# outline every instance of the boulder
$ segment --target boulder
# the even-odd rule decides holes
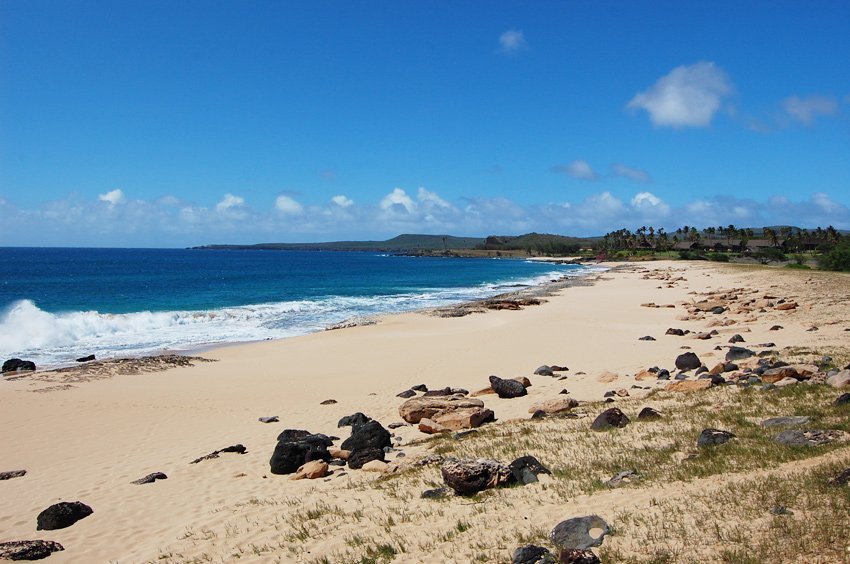
[[[468,395],[469,391],[461,388],[456,388],[446,387],[442,389],[430,390],[424,393],[423,397],[437,397],[441,396],[462,395]]]
[[[548,414],[554,414],[568,412],[579,405],[578,401],[572,398],[566,397],[558,397],[536,403],[529,407],[528,412],[533,414],[539,411]]]
[[[492,374],[489,378],[491,387],[500,398],[508,399],[522,396],[527,394],[526,388],[519,382],[515,380],[506,380]]]
[[[656,420],[662,418],[662,414],[656,410],[650,407],[644,407],[639,413],[636,420]]]
[[[398,397],[407,399],[416,395],[415,391],[411,389],[409,389],[404,391],[397,394],[396,396]]]
[[[526,455],[516,459],[509,464],[510,469],[516,482],[523,484],[530,484],[538,481],[537,475],[542,474],[551,474],[551,471],[540,463],[536,458],[530,455]]]
[[[484,423],[495,420],[494,412],[488,408],[480,407],[458,409],[443,413],[439,413],[434,416],[434,422],[446,429],[456,431],[464,429],[470,429],[478,427]]]
[[[543,547],[538,546],[530,544],[515,549],[512,557],[511,564],[555,564],[556,560],[549,550]]]
[[[539,367],[534,371],[534,375],[550,376],[554,376],[554,371],[549,365],[543,365]]]
[[[684,336],[686,334],[684,330],[676,328],[668,328],[665,334],[668,335],[680,336]]]
[[[313,479],[321,478],[327,476],[329,467],[326,461],[318,460],[313,460],[302,465],[290,476],[290,480]]]
[[[418,384],[420,385],[411,386],[410,390],[411,389],[415,391],[422,392],[427,392],[428,390],[427,386],[424,384]]]
[[[796,385],[799,382],[796,378],[786,377],[774,383],[774,387],[780,388],[792,385]]]
[[[0,560],[25,561],[40,560],[48,557],[54,552],[63,551],[64,547],[60,544],[53,541],[39,540],[24,540],[22,541],[16,541],[0,542]]]
[[[597,514],[569,519],[561,522],[550,532],[550,540],[557,548],[568,550],[574,549],[585,550],[602,544],[604,537],[610,530],[606,522]],[[602,533],[595,537],[590,535],[591,530],[598,530]]]
[[[845,405],[850,404],[850,393],[843,393],[845,394],[841,394],[834,402],[834,405]]]
[[[751,357],[755,355],[754,352],[746,348],[734,346],[731,346],[725,356],[725,360],[728,362],[733,362],[746,359]]]
[[[61,502],[50,506],[37,515],[37,530],[50,530],[61,529],[69,527],[78,521],[92,514],[93,512],[92,508],[81,502],[78,501],[74,502]]]
[[[835,388],[841,388],[850,387],[850,370],[845,369],[831,376],[826,379],[827,384]]]
[[[743,342],[745,341],[743,337],[739,334],[735,334],[730,338],[728,342],[731,343],[738,343]]]
[[[269,461],[271,473],[279,475],[290,474],[306,463],[314,460],[329,461],[332,457],[323,441],[318,439],[306,441],[296,439],[289,441],[280,439]],[[308,435],[301,438],[316,437],[321,437],[321,435]]]
[[[431,419],[427,418],[424,418],[419,421],[418,426],[419,431],[427,434],[431,434],[446,433],[451,432],[451,430],[437,423]]]
[[[675,361],[676,368],[682,371],[694,370],[700,367],[702,363],[694,352],[687,352],[678,356]]]
[[[486,459],[449,459],[443,463],[441,470],[442,476],[446,484],[454,490],[458,495],[471,495],[488,488],[493,488],[512,483],[513,477],[510,468],[506,465],[494,460]]]
[[[606,430],[612,428],[622,428],[629,424],[630,420],[619,408],[609,408],[598,415],[591,425],[591,429],[597,431]]]
[[[786,302],[775,306],[775,309],[781,311],[793,310],[797,308],[798,304],[797,303],[792,301],[793,302]]]
[[[698,437],[697,446],[700,447],[717,446],[725,443],[737,437],[733,433],[726,431],[710,428],[705,428]]]
[[[161,472],[155,472],[137,480],[132,481],[131,484],[141,485],[155,482],[156,480],[160,480],[167,479],[167,475]]]
[[[699,380],[681,380],[667,384],[665,390],[673,392],[691,392],[709,389],[713,384],[710,379],[701,379]]]
[[[836,441],[843,441],[847,439],[847,434],[839,430],[817,430],[813,429],[807,430],[792,430],[785,430],[775,437],[774,441],[779,444],[796,447],[806,447],[819,446]]]
[[[96,356],[93,354],[91,354],[86,356],[82,357],[76,359],[76,362],[81,363],[88,362],[96,360]]]
[[[28,472],[25,470],[17,470],[13,471],[8,471],[0,472],[0,481],[2,481],[24,476]]]
[[[381,448],[392,445],[391,434],[377,421],[371,420],[366,423],[352,428],[352,435],[341,444],[341,449],[353,451],[370,447]]]
[[[354,469],[360,469],[365,464],[373,460],[385,461],[385,451],[381,448],[370,447],[351,451],[348,460],[348,467]]]
[[[351,426],[353,428],[366,423],[372,419],[360,412],[353,413],[355,414],[342,417],[338,422],[338,426],[339,428],[347,426]]]
[[[0,371],[2,373],[26,371],[36,371],[36,366],[33,361],[22,360],[15,357],[4,362]]]
[[[373,472],[384,473],[389,469],[390,465],[385,461],[376,459],[368,462],[363,465],[361,469],[368,472]]]
[[[402,404],[399,408],[399,415],[408,423],[417,423],[423,418],[427,418],[434,419],[435,415],[447,413],[454,410],[466,408],[484,408],[484,402],[478,399],[465,397],[461,395],[438,396],[423,396],[409,399]]]

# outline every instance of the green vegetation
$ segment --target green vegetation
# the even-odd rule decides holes
[[[844,238],[841,243],[823,253],[818,259],[819,267],[825,270],[838,271],[850,271],[850,240]]]

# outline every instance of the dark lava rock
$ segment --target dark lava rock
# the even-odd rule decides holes
[[[524,484],[530,484],[538,481],[537,476],[542,473],[551,475],[551,471],[540,463],[536,458],[530,455],[526,455],[516,459],[509,464],[510,469],[516,482]]]
[[[263,423],[274,423],[279,422],[279,418],[276,416],[263,416],[265,417],[261,417],[257,420]]]
[[[534,375],[550,376],[554,376],[554,371],[549,365],[543,365],[539,367],[534,371]]]
[[[727,381],[723,377],[718,374],[704,374],[699,377],[699,379],[707,379],[711,380],[713,386],[719,386],[725,383]]]
[[[736,343],[743,342],[745,341],[743,337],[739,334],[735,334],[730,338],[728,342],[731,343]]]
[[[338,427],[350,426],[354,428],[361,425],[371,421],[371,418],[360,412],[358,412],[351,415],[342,417],[338,422]]]
[[[678,356],[675,361],[676,368],[683,371],[693,370],[700,367],[702,364],[696,354],[692,352],[687,352]]]
[[[292,441],[281,441],[277,444],[269,462],[270,466],[270,472],[277,475],[290,474],[294,472],[301,466],[307,462],[314,460],[321,460],[328,462],[332,458],[325,445],[319,442],[314,442],[310,443],[301,441],[294,440]]]
[[[708,428],[703,430],[699,436],[697,443],[698,447],[714,446],[723,444],[736,437],[733,433],[726,431],[710,428]]]
[[[608,391],[603,394],[604,399],[605,398],[610,398],[615,396],[617,392],[613,391]]]
[[[541,410],[537,410],[531,415],[531,419],[542,419],[547,417],[547,413],[545,411]]]
[[[416,394],[415,390],[409,389],[404,391],[397,394],[397,397],[404,398],[406,399],[412,397],[416,395]]]
[[[460,495],[471,495],[488,488],[493,488],[509,484],[514,480],[510,468],[506,465],[494,460],[484,459],[449,459],[443,463],[441,470],[442,476],[447,485]]]
[[[761,426],[768,427],[795,426],[803,425],[809,423],[811,418],[807,416],[784,416],[780,417],[770,418],[765,420],[760,423]]]
[[[529,544],[518,548],[514,551],[511,564],[555,564],[556,560],[549,550],[543,547]]]
[[[448,495],[449,489],[445,487],[438,488],[426,490],[421,493],[420,497],[424,499],[443,499]]]
[[[78,501],[74,502],[62,502],[52,505],[40,513],[37,517],[37,530],[52,530],[66,528],[72,525],[78,521],[92,514],[93,510],[87,505],[81,502]]]
[[[776,443],[794,447],[801,446],[811,447],[812,446],[820,446],[844,437],[844,432],[835,430],[786,430],[776,436],[774,440]]]
[[[558,372],[569,371],[569,367],[557,365],[553,365],[550,367],[553,372]]]
[[[81,363],[88,362],[96,360],[96,356],[94,354],[90,354],[90,355],[79,358],[76,359],[76,362]]]
[[[697,368],[694,374],[695,376],[699,376],[701,374],[705,373],[709,371],[707,367],[703,366],[699,366],[701,367]]]
[[[14,561],[27,561],[38,560],[46,558],[54,552],[63,551],[64,547],[60,544],[53,541],[37,540],[25,540],[23,541],[12,541],[0,543],[0,560],[6,559]]]
[[[665,334],[668,335],[683,336],[685,335],[685,331],[681,329],[675,328],[668,328]]]
[[[478,429],[467,429],[456,432],[451,435],[454,440],[461,440],[467,437],[478,433]]]
[[[783,329],[783,326],[779,325],[774,325],[768,330],[773,331],[777,331]]]
[[[320,401],[320,405],[333,405],[339,402],[336,401],[338,400],[332,399],[328,399],[321,402]]]
[[[432,390],[427,391],[423,395],[423,397],[443,396],[447,396],[457,394],[466,395],[470,392],[467,389],[446,387],[442,389]]]
[[[776,346],[776,344],[772,342],[766,342],[768,343],[763,343],[756,345],[757,347],[766,348],[775,348]]]
[[[722,306],[716,306],[718,307],[714,307],[711,311],[712,314],[721,314],[725,312],[726,308]]]
[[[829,482],[834,485],[839,486],[847,485],[850,480],[850,468],[847,468]]]
[[[662,418],[662,414],[656,410],[650,407],[644,407],[639,413],[637,417],[638,420],[654,420]]]
[[[565,549],[572,549],[585,550],[589,548],[601,545],[605,536],[610,530],[607,524],[598,514],[569,519],[561,522],[550,532],[550,539],[558,548]],[[591,529],[602,529],[602,534],[597,538],[591,537],[589,533]]]
[[[200,457],[190,462],[190,464],[196,464],[200,462],[205,460],[209,460],[219,458],[219,455],[223,453],[230,453],[232,452],[240,454],[246,454],[247,450],[245,446],[241,444],[236,444],[212,452],[207,455]]]
[[[15,357],[4,362],[0,371],[4,373],[10,372],[29,371],[36,371],[36,366],[33,361],[22,360]]]
[[[725,356],[726,362],[743,360],[750,357],[754,356],[754,352],[746,348],[734,346],[731,346]]]
[[[366,423],[353,427],[351,436],[342,443],[341,449],[351,451],[372,447],[381,449],[387,446],[392,446],[391,434],[377,421],[371,420]]]
[[[619,408],[609,408],[601,413],[593,422],[590,429],[597,431],[605,430],[611,428],[622,428],[629,424],[630,420]]]
[[[834,405],[843,405],[850,404],[850,393],[845,393],[841,395],[835,400]]]
[[[515,380],[506,379],[502,379],[492,374],[489,378],[490,386],[500,398],[513,398],[523,396],[527,394],[527,391],[523,384]]]
[[[424,384],[419,384],[421,385],[416,385],[411,387],[412,390],[420,392],[427,392],[428,390],[427,386]]]
[[[567,549],[561,551],[558,562],[562,564],[600,564],[601,560],[590,550]]]
[[[130,482],[133,484],[141,485],[151,483],[159,479],[167,479],[167,475],[161,472],[155,472],[137,480]]]
[[[394,429],[406,426],[407,424],[403,422],[396,422],[386,425],[390,429]]]
[[[7,480],[19,477],[26,475],[27,471],[25,470],[16,470],[14,471],[8,471],[0,472],[0,481]]]
[[[559,394],[568,395],[569,395],[570,392],[565,388],[559,392]]]
[[[645,336],[641,337],[637,340],[646,341],[653,341],[657,340],[653,337],[651,336]]]
[[[277,438],[277,442],[294,442],[309,436],[312,434],[309,431],[296,429],[286,429],[279,434]]]
[[[669,380],[670,378],[670,374],[669,370],[665,369],[662,369],[657,372],[657,378],[660,380]]]
[[[354,469],[360,469],[365,464],[373,460],[385,461],[385,453],[383,449],[370,447],[368,448],[358,449],[350,452],[348,459],[348,467]]]

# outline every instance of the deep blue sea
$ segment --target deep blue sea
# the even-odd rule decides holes
[[[346,319],[446,305],[496,295],[523,285],[539,284],[562,276],[578,276],[588,271],[584,267],[508,259],[466,259],[410,257],[360,252],[238,251],[150,249],[0,248],[0,360],[17,357],[29,359],[44,367],[72,364],[76,357],[94,354],[101,358],[198,349],[210,345],[287,337],[317,331]]]

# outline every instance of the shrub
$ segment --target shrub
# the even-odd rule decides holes
[[[729,256],[724,253],[710,253],[708,256],[708,260],[712,261],[721,262],[729,262]]]
[[[843,243],[826,252],[818,258],[818,264],[821,269],[833,271],[850,271],[850,242],[841,242]]]

